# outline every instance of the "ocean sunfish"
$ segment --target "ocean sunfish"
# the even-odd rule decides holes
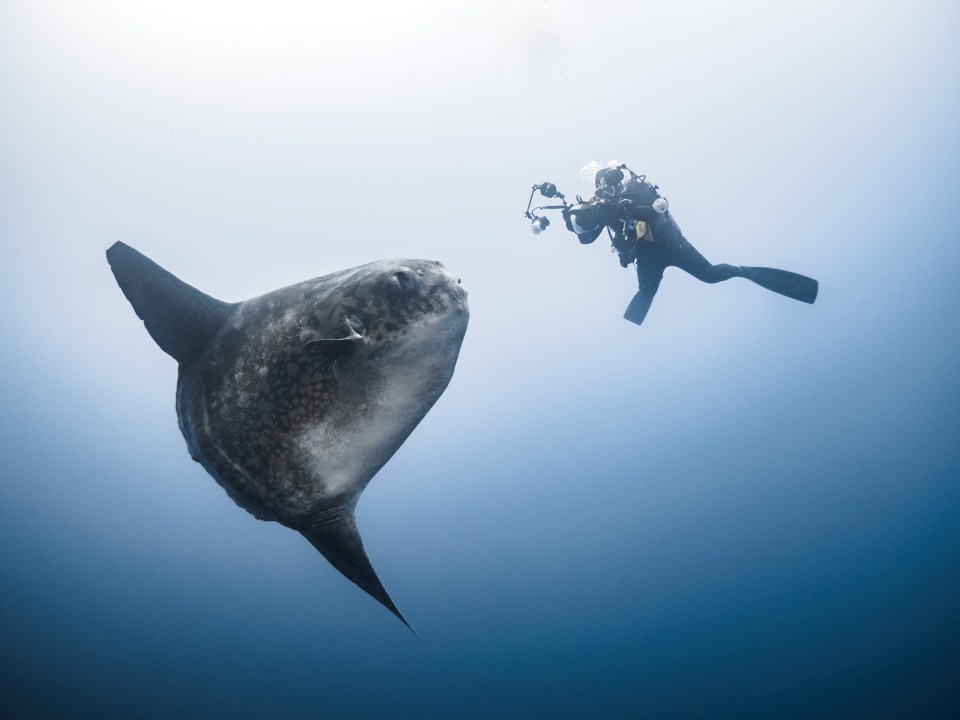
[[[176,405],[179,424],[192,458],[204,467],[235,502],[260,520],[274,520],[303,534],[336,569],[407,623],[381,584],[365,553],[353,513],[363,489],[397,450],[438,399],[452,377],[469,318],[466,292],[440,262],[420,260],[383,260],[295,284],[243,302],[226,303],[199,292],[126,244],[117,242],[106,253],[119,286],[157,344],[179,363]]]

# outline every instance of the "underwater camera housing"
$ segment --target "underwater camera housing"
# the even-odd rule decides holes
[[[624,163],[614,167],[604,168],[597,173],[595,194],[591,201],[603,205],[609,202],[616,202],[622,199],[652,205],[657,212],[664,213],[667,209],[666,200],[659,195],[659,187],[647,181],[646,176],[637,174]],[[565,196],[559,192],[556,185],[550,182],[533,185],[524,216],[531,221],[531,233],[540,234],[549,227],[550,221],[545,217],[536,213],[546,210],[566,210],[574,207],[566,202]],[[549,199],[558,198],[562,204],[531,207],[534,196],[539,191],[541,196]],[[582,204],[582,200],[578,195],[577,202]]]

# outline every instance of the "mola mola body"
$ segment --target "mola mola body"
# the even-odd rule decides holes
[[[439,262],[419,260],[381,261],[312,279],[239,303],[224,303],[186,284],[131,247],[117,242],[106,254],[119,285],[157,344],[179,363],[176,406],[179,423],[190,453],[239,505],[261,520],[275,520],[303,534],[338,570],[407,623],[382,586],[365,553],[354,518],[354,509],[365,486],[401,445],[443,392],[452,376],[470,314],[461,284]]]

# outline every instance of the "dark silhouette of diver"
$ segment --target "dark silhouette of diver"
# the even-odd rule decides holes
[[[680,268],[703,282],[715,283],[741,276],[769,290],[806,303],[814,303],[818,290],[817,281],[802,275],[773,268],[712,264],[687,241],[668,209],[668,202],[658,194],[658,188],[628,169],[630,176],[625,178],[622,165],[616,168],[606,168],[598,171],[595,178],[596,194],[591,200],[565,208],[563,214],[567,229],[575,233],[582,244],[592,243],[606,227],[624,268],[635,261],[639,289],[627,308],[623,318],[639,325],[643,322],[662,279],[665,268],[671,266]]]

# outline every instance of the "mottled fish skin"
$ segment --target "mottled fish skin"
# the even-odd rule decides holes
[[[466,296],[458,281],[438,262],[422,260],[381,261],[296,284],[244,302],[228,304],[194,289],[131,247],[117,242],[106,253],[119,286],[157,344],[180,363],[176,404],[179,423],[192,457],[208,471],[236,503],[261,520],[275,520],[298,531],[341,572],[406,623],[381,583],[367,557],[354,518],[354,508],[364,487],[402,444],[443,392],[452,376],[469,318]]]
[[[299,527],[305,518],[332,508],[353,507],[366,484],[395,452],[443,392],[451,378],[468,321],[466,295],[457,281],[436,261],[382,261],[294,285],[239,304],[196,362],[180,371],[177,395],[178,418],[191,453],[240,505],[259,518]],[[310,360],[303,348],[311,341],[349,336],[357,319],[365,335],[345,342],[355,346],[324,367]]]

